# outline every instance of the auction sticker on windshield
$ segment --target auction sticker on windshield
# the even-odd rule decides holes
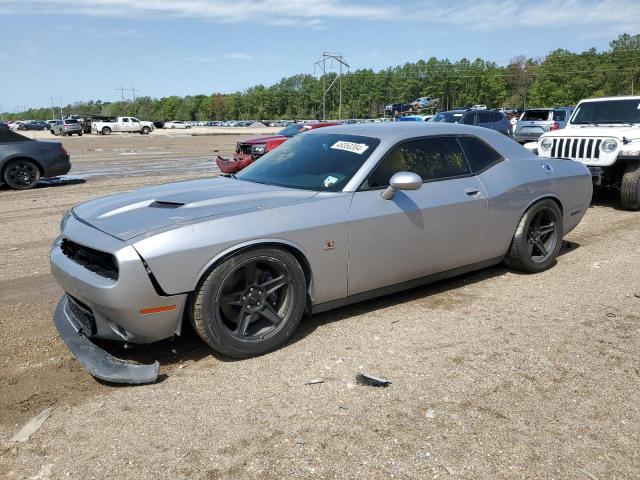
[[[333,149],[341,150],[350,152],[355,153],[360,155],[366,151],[369,147],[367,144],[344,141],[339,141],[330,147]]]

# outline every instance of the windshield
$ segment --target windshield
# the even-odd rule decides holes
[[[238,179],[265,184],[318,191],[340,191],[360,168],[379,144],[379,139],[361,136],[337,134],[315,134],[298,136],[269,152],[236,175]]]
[[[303,131],[304,127],[300,124],[293,124],[278,132],[277,135],[282,135],[288,137],[292,137]]]
[[[571,119],[571,124],[577,125],[600,124],[633,123],[640,123],[640,100],[623,99],[625,100],[618,100],[586,102],[579,105],[576,109]]]
[[[429,121],[434,122],[457,123],[459,122],[463,115],[463,113],[457,112],[441,112],[432,117]]]

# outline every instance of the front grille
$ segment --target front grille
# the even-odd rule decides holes
[[[599,159],[600,153],[600,146],[603,140],[604,139],[590,138],[552,138],[551,158],[568,158],[576,160],[592,160]]]
[[[94,335],[96,332],[96,327],[95,318],[91,309],[83,303],[76,299],[68,295],[67,311],[80,325],[84,333],[88,336]]]
[[[248,144],[238,143],[236,147],[236,153],[249,154],[251,154],[252,145]]]
[[[76,243],[66,238],[61,241],[61,249],[63,254],[75,262],[81,265],[91,271],[99,275],[112,280],[118,280],[118,266],[115,257],[111,254],[93,249]]]

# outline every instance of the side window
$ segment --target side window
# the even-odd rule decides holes
[[[474,125],[474,119],[476,114],[477,113],[472,111],[470,112],[466,112],[463,116],[459,123],[469,125]]]
[[[121,120],[125,123],[129,123],[129,118],[127,117],[125,117]]]
[[[477,113],[479,117],[478,122],[480,124],[484,124],[493,122],[491,112],[485,111],[479,111]]]
[[[502,119],[502,114],[499,112],[490,112],[492,121],[495,122],[500,122]]]
[[[480,171],[492,164],[502,160],[502,157],[494,150],[482,141],[474,137],[460,137],[459,140],[464,152],[473,172],[475,173]]]
[[[362,187],[365,189],[385,187],[389,185],[389,181],[392,175],[400,171],[408,171],[416,173],[422,177],[423,181],[435,180],[469,174],[470,170],[461,148],[455,137],[431,137],[404,143],[394,148],[376,168]]]
[[[562,110],[557,110],[553,112],[553,121],[565,121],[566,119],[566,111]]]

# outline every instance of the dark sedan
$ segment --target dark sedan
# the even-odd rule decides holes
[[[19,126],[17,130],[36,130],[41,131],[50,129],[50,125],[48,123],[41,121],[36,121],[34,122],[24,123]]]
[[[4,183],[14,190],[22,190],[34,187],[41,178],[52,177],[66,174],[71,170],[70,156],[62,144],[58,142],[39,141],[33,140],[13,131],[5,129],[0,129],[0,183]]]

